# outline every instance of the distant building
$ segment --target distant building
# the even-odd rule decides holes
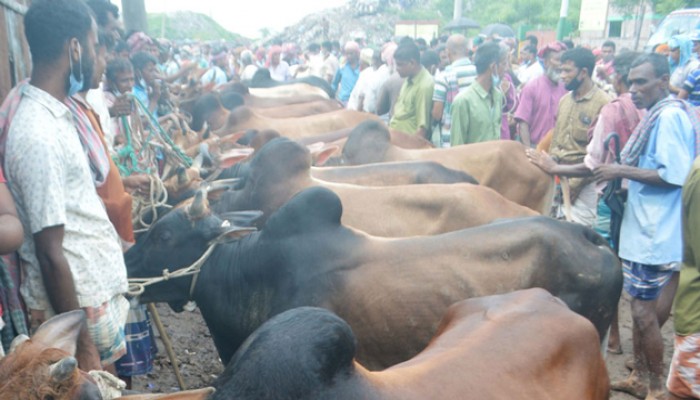
[[[577,42],[583,45],[600,46],[604,40],[611,39],[616,43],[618,49],[623,48],[634,50],[636,26],[637,22],[636,18],[640,13],[640,6],[626,12],[615,8],[609,0],[582,0],[580,13],[579,28],[580,38]],[[652,4],[648,2],[643,4],[640,38],[637,50],[641,51],[652,33],[651,27],[658,24],[663,16],[654,14]]]

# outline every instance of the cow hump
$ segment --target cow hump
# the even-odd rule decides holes
[[[264,235],[283,236],[289,236],[297,234],[316,232],[320,230],[339,227],[342,214],[342,205],[340,199],[334,192],[322,187],[311,187],[295,195],[269,218],[263,231]]]
[[[263,180],[273,182],[284,179],[288,179],[298,174],[308,174],[311,166],[311,156],[307,148],[298,143],[283,137],[279,137],[271,140],[262,146],[253,159],[251,163],[251,176],[253,180],[258,181]]]

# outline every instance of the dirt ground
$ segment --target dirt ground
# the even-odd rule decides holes
[[[167,331],[171,338],[180,366],[184,382],[188,389],[205,387],[214,380],[223,369],[207,327],[198,311],[192,312],[175,313],[165,304],[160,304],[157,308]],[[153,370],[150,374],[134,378],[134,389],[139,391],[159,393],[166,392],[174,392],[179,390],[178,384],[163,346],[159,339],[159,353],[155,361]],[[624,363],[631,355],[632,350],[631,329],[632,325],[628,298],[624,297],[621,301],[621,330],[623,355],[608,355],[607,360],[608,370],[611,380],[617,380],[626,377],[627,373]],[[672,342],[673,336],[672,319],[663,327],[663,334],[665,346],[665,360],[668,365],[672,355]],[[610,400],[631,400],[635,397],[619,392],[611,392]]]

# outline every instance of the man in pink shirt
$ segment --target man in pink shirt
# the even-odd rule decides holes
[[[536,146],[545,135],[553,128],[555,124],[559,101],[567,92],[560,78],[559,70],[561,54],[566,50],[566,46],[560,42],[555,42],[549,44],[540,50],[538,56],[544,60],[545,74],[529,82],[523,87],[520,97],[519,104],[514,116],[517,122],[518,134],[522,143],[530,148]]]

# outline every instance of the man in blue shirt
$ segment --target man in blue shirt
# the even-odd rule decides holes
[[[344,48],[344,53],[346,62],[337,72],[332,83],[332,89],[334,93],[337,93],[337,99],[345,106],[359,77],[360,71],[359,63],[360,49],[358,44],[353,41],[348,41]]]
[[[668,97],[669,67],[666,57],[656,54],[643,54],[632,63],[628,78],[632,99],[637,108],[649,110],[621,153],[622,164],[602,165],[593,171],[599,182],[619,178],[629,179],[628,198],[622,222],[619,255],[623,262],[624,288],[632,297],[634,369],[627,379],[612,384],[613,389],[631,393],[640,398],[653,399],[665,399],[663,384],[663,344],[660,328],[668,318],[677,283],[682,255],[681,220],[681,190],[696,155],[696,142],[698,135],[698,121],[691,106],[684,101]]]

